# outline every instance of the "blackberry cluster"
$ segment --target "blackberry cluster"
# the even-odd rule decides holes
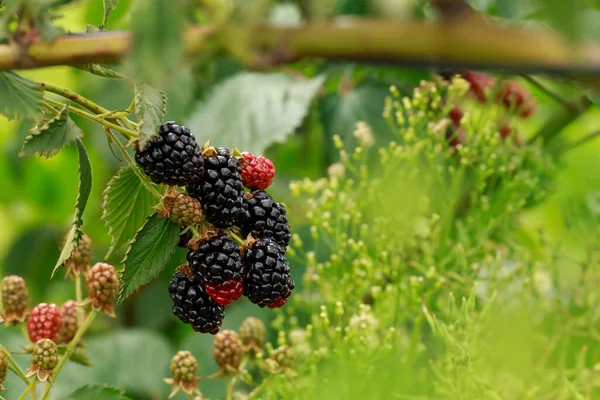
[[[249,233],[256,238],[271,238],[277,243],[285,248],[288,246],[291,235],[285,206],[280,203],[275,202],[271,196],[264,191],[259,190],[251,191],[251,197],[247,200],[248,208],[248,212],[247,217],[243,223],[242,230],[245,238]]]
[[[196,332],[216,334],[219,330],[221,324],[224,317],[224,308],[212,300],[205,291],[204,286],[195,281],[193,276],[190,276],[182,271],[177,271],[172,278],[169,287],[170,296],[173,302],[173,313],[183,322],[191,325]]]
[[[244,257],[245,274],[244,279],[244,293],[250,301],[262,307],[277,308],[282,307],[290,296],[295,284],[291,277],[289,265],[284,256],[285,249],[270,238],[257,240],[247,251]]]
[[[228,149],[220,147],[213,150],[211,155],[210,149],[204,151],[209,154],[204,161],[205,169],[203,178],[197,183],[192,183],[187,186],[188,194],[200,201],[206,219],[216,227],[221,228],[232,227],[240,214],[244,213],[246,206],[244,202],[244,192],[241,175],[242,171],[239,161],[232,155]]]
[[[243,292],[242,273],[242,265],[239,246],[224,233],[200,242],[197,250],[190,249],[187,254],[187,261],[192,270],[197,281],[203,283],[206,292],[214,301],[223,306],[228,306],[231,302],[240,298]]]
[[[136,162],[153,181],[158,184],[164,183],[170,185],[184,186],[189,183],[198,181],[202,177],[204,161],[201,155],[200,149],[189,129],[170,121],[161,126],[157,135],[148,142],[143,149],[138,150],[135,155]]]

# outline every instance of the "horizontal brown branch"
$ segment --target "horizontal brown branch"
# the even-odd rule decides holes
[[[358,20],[312,24],[296,27],[228,25],[218,32],[208,26],[196,26],[187,28],[183,40],[190,55],[201,52],[207,40],[215,41],[254,68],[266,68],[300,59],[313,57],[334,60],[387,63],[399,65],[440,66],[454,66],[511,70],[523,72],[570,73],[589,75],[600,75],[600,43],[575,45],[548,31],[534,31],[485,21],[476,15],[449,21],[433,22],[378,20]],[[119,62],[132,48],[132,34],[122,31],[61,36],[53,41],[34,44],[25,49],[14,44],[0,46],[0,70],[33,68],[57,65],[71,65]]]

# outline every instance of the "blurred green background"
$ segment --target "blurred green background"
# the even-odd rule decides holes
[[[0,166],[0,275],[17,274],[26,278],[33,303],[44,301],[59,304],[74,297],[73,285],[59,275],[54,280],[47,280],[60,252],[60,246],[71,221],[77,192],[77,153],[73,145],[50,159],[18,157],[20,147],[30,127],[29,122],[9,121],[0,115],[0,143],[3,153]],[[166,272],[116,309],[119,319],[99,319],[86,340],[95,367],[82,370],[70,364],[56,387],[57,398],[83,383],[104,383],[125,388],[140,398],[164,398],[170,389],[161,380],[168,375],[168,360],[175,351],[184,348],[192,351],[200,362],[200,374],[211,374],[215,368],[211,360],[212,336],[196,334],[172,315],[166,287],[172,270],[186,257],[184,251],[179,248]],[[362,119],[370,123],[379,140],[386,142],[386,127],[381,115],[389,86],[394,83],[406,96],[421,79],[430,79],[436,71],[425,69],[377,67],[340,63],[325,67],[308,63],[294,64],[293,69],[310,77],[326,69],[328,77],[323,89],[298,128],[284,142],[271,145],[265,154],[275,162],[277,173],[271,194],[288,205],[293,231],[308,238],[308,228],[304,218],[302,201],[290,197],[288,185],[291,180],[325,176],[328,166],[338,159],[332,144],[333,134],[342,135],[351,146],[354,124]],[[577,258],[585,250],[584,244],[575,240],[561,205],[567,202],[600,204],[600,138],[564,154],[553,192],[547,200],[524,213],[519,219],[524,230],[533,236],[542,229],[553,244],[560,244],[563,250]],[[86,134],[84,139],[93,168],[93,186],[89,203],[84,215],[84,230],[94,241],[94,260],[102,261],[110,243],[108,228],[101,220],[102,193],[110,179],[123,164],[113,157],[100,128],[84,120],[73,117]],[[24,76],[73,90],[111,110],[127,108],[132,98],[131,85],[119,80],[110,80],[68,67],[55,67],[22,72]],[[224,56],[218,56],[195,71],[193,91],[190,98],[167,109],[167,119],[176,118],[184,123],[192,117],[197,104],[205,99],[212,88],[243,69],[236,61]],[[60,9],[63,17],[55,22],[69,32],[85,31],[87,24],[100,25],[102,18],[102,1],[74,2]],[[540,104],[533,118],[518,123],[520,137],[528,138],[562,106],[536,87],[528,86]],[[560,136],[565,143],[576,140],[600,127],[600,110],[594,106],[567,126]],[[275,318],[275,311],[258,308],[243,300],[230,307],[223,325],[224,329],[237,329],[244,318],[251,315],[267,322]],[[518,20],[530,16],[518,2],[472,1],[474,6],[491,14]],[[135,16],[131,14],[132,1],[122,0],[109,20],[113,29],[128,27]],[[567,99],[580,91],[569,82],[541,77],[543,83]],[[362,1],[338,1],[339,14],[363,14],[372,12]],[[288,21],[298,17],[299,10],[292,3],[281,1],[271,17]],[[202,381],[202,390],[207,397],[216,398],[223,392],[225,381]],[[15,348],[19,342],[16,330],[1,329],[0,341]],[[595,38],[598,10],[590,9],[586,16],[591,21],[583,35]],[[305,265],[293,263],[293,277],[301,283]],[[21,382],[13,379],[9,399],[23,387]],[[195,132],[199,144],[211,138],[211,132]],[[122,249],[107,261],[117,265],[124,255]],[[341,81],[348,81],[348,90],[340,91]],[[270,339],[275,340],[276,332],[270,331]],[[542,23],[531,17],[531,24]],[[228,147],[236,143],[217,143]]]

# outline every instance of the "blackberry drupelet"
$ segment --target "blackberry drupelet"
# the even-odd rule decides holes
[[[232,226],[239,214],[243,213],[246,207],[244,200],[245,195],[241,178],[241,167],[239,161],[231,155],[228,149],[224,148],[204,150],[208,155],[204,159],[205,172],[200,182],[189,184],[187,190],[189,195],[200,200],[206,219],[216,227],[225,228]]]
[[[244,265],[244,294],[253,303],[257,304],[261,307],[278,308],[283,306],[289,297],[295,285],[290,275],[290,270],[289,265],[284,256],[284,249],[271,238],[257,240],[247,251],[243,259]]]
[[[177,271],[172,278],[169,287],[170,296],[173,302],[172,312],[183,322],[191,325],[196,332],[216,334],[218,331],[224,317],[224,308],[213,301],[204,290],[204,285],[195,282],[193,278],[181,271]]]
[[[229,305],[232,301],[240,298],[243,293],[242,272],[243,266],[241,260],[239,246],[225,234],[220,234],[216,236],[200,242],[197,250],[190,249],[187,254],[187,260],[189,265],[194,272],[197,281],[205,283],[205,291],[214,301],[223,306]]]
[[[157,136],[153,137],[144,147],[135,154],[136,161],[154,183],[183,186],[199,180],[203,173],[204,160],[201,155],[200,149],[189,129],[170,121],[161,126]]]
[[[280,203],[275,202],[269,194],[263,191],[256,190],[251,192],[251,198],[247,200],[248,210],[247,216],[242,226],[243,236],[250,234],[256,238],[271,238],[285,249],[289,242],[291,236],[290,229],[285,207]]]

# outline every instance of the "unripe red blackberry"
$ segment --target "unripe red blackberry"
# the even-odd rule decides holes
[[[46,338],[36,341],[32,353],[32,365],[28,371],[27,377],[37,375],[38,380],[45,381],[53,372],[54,368],[58,365],[59,357],[57,346],[52,340]]]
[[[245,197],[241,176],[241,167],[239,161],[233,156],[227,148],[214,148],[210,147],[202,152],[205,159],[205,172],[200,182],[187,185],[187,191],[189,195],[199,200],[202,205],[205,218],[212,224],[219,228],[226,228],[232,226],[239,216],[245,212]]]
[[[286,302],[295,286],[294,282],[291,277],[289,265],[284,256],[284,248],[279,245],[272,239],[260,239],[247,249],[243,259],[245,275],[244,276],[244,294],[252,302],[262,307],[277,308],[282,307]]]
[[[188,350],[177,352],[172,358],[170,364],[170,370],[173,378],[164,379],[165,382],[173,386],[173,390],[168,399],[170,399],[176,395],[180,389],[190,396],[194,394],[201,395],[198,388],[199,377],[197,375],[198,363],[196,359]]]
[[[28,297],[28,292],[25,281],[22,277],[15,275],[11,275],[3,278],[0,290],[2,293],[2,302],[4,309],[2,316],[6,325],[24,321],[27,315]]]
[[[60,307],[63,318],[63,322],[59,331],[57,339],[57,344],[66,344],[70,342],[74,337],[78,329],[78,322],[77,318],[78,308],[77,302],[73,300],[69,300]]]
[[[470,88],[469,92],[473,94],[477,99],[480,103],[486,103],[488,99],[487,96],[490,90],[495,86],[497,82],[496,78],[486,74],[472,71],[465,70],[460,72],[462,77],[470,84]]]
[[[242,155],[243,159],[241,160],[242,168],[242,180],[243,184],[246,188],[253,189],[264,190],[270,186],[275,174],[275,168],[272,161],[262,156],[255,156],[254,154],[247,152],[243,152]]]
[[[84,233],[78,243],[68,260],[66,261],[65,265],[67,269],[67,276],[74,276],[80,274],[84,274],[89,270],[92,256],[92,241],[90,237]]]
[[[214,301],[223,306],[227,306],[233,301],[238,299],[243,295],[242,270],[243,268],[240,256],[240,250],[239,246],[225,234],[220,234],[211,238],[205,240],[199,243],[197,250],[190,249],[187,254],[187,260],[195,275],[196,281],[204,283],[206,292]]]
[[[63,317],[60,308],[54,304],[40,303],[32,310],[27,320],[27,329],[29,337],[32,342],[36,342],[43,338],[55,341],[57,337],[63,322]]]
[[[456,106],[454,106],[450,111],[448,114],[454,126],[455,127],[459,127],[460,125],[461,120],[464,114],[460,107]]]
[[[164,214],[179,225],[181,226],[196,225],[202,221],[202,208],[200,202],[195,198],[179,193],[174,193],[176,194],[166,196],[163,202],[165,206],[165,210]]]
[[[266,333],[266,329],[263,321],[257,318],[253,317],[247,317],[241,324],[239,330],[239,334],[243,344],[246,350],[261,351],[263,345],[264,345]]]
[[[200,153],[200,149],[189,129],[170,121],[160,127],[158,135],[153,137],[142,149],[136,151],[135,158],[137,163],[151,179],[154,183],[182,186],[199,180],[203,173],[204,161]]]
[[[119,284],[115,268],[112,265],[104,263],[97,263],[91,268],[86,277],[88,289],[88,295],[92,305],[92,309],[112,317],[117,317],[114,313],[114,307],[119,288]]]
[[[8,360],[4,351],[0,350],[0,391],[4,390],[3,383],[6,377],[8,369]]]
[[[225,330],[216,334],[213,346],[213,357],[218,366],[220,367],[221,371],[226,372],[234,373],[238,371],[243,353],[243,347],[239,336],[235,331],[229,330]]]

